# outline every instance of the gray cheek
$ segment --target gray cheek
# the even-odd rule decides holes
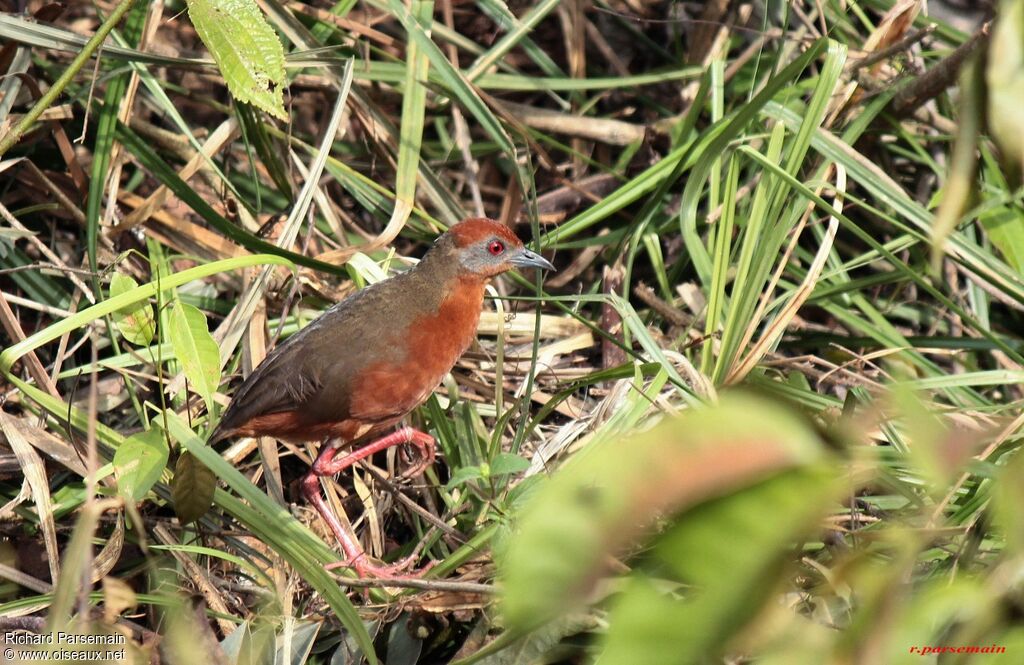
[[[463,268],[472,272],[484,272],[487,268],[491,266],[491,262],[485,258],[474,252],[460,255],[459,260]]]

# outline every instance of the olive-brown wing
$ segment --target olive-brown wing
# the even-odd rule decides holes
[[[273,422],[287,423],[288,428],[313,429],[320,425],[345,421],[349,416],[352,390],[362,369],[374,363],[402,361],[406,353],[399,340],[415,313],[414,308],[429,305],[416,297],[418,278],[411,271],[359,291],[331,308],[313,322],[277,346],[236,391],[216,430],[211,437],[211,442],[238,433],[247,433],[247,426]],[[282,414],[275,418],[265,418],[275,414]]]

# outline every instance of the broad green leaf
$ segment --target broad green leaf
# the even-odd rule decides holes
[[[452,488],[470,481],[482,478],[483,474],[479,466],[470,466],[457,469],[452,475],[445,487]]]
[[[113,313],[113,320],[116,326],[126,340],[134,345],[143,346],[149,345],[153,340],[155,332],[155,320],[152,307],[147,300],[140,300]],[[118,273],[113,273],[108,294],[112,298],[123,294],[139,286],[132,277]]]
[[[988,119],[990,130],[1003,155],[1007,167],[1019,177],[1024,169],[1024,81],[1024,0],[1003,0],[999,3],[1000,11],[992,35],[986,73],[989,100]]]
[[[186,451],[178,458],[175,469],[175,473],[171,486],[172,497],[174,508],[180,522],[186,524],[199,519],[209,510],[213,503],[217,479],[213,472]]]
[[[285,75],[283,47],[280,40],[261,12],[255,0],[187,0],[189,16],[200,37],[211,53],[232,95],[236,100],[251,104],[280,119],[288,119],[283,104],[283,84]]]
[[[129,501],[136,503],[142,500],[145,495],[160,479],[168,460],[169,450],[162,431],[154,428],[128,437],[117,449],[113,457],[113,464],[119,494]]]
[[[529,468],[530,461],[521,456],[510,453],[499,453],[490,464],[489,475],[493,477],[498,476],[509,475],[522,472]]]
[[[286,622],[281,634],[277,634],[276,645],[276,655],[275,662],[285,665],[304,665],[311,661],[310,654],[323,622],[317,619],[316,621]]]
[[[391,624],[388,637],[386,665],[414,665],[419,662],[420,656],[423,650],[423,639],[417,636],[416,632],[417,628],[411,613],[405,613]]]
[[[770,601],[786,559],[796,542],[814,532],[828,509],[836,489],[823,465],[789,471],[759,484],[707,502],[680,516],[674,526],[661,538],[652,555],[664,570],[671,571],[674,582],[686,584],[686,591],[666,591],[641,574],[635,576],[615,602],[610,614],[603,658],[606,662],[642,662],[646,665],[680,665],[699,662],[718,651]]]
[[[992,243],[1002,254],[1008,264],[1020,274],[1024,276],[1024,211],[1017,204],[1011,203],[992,209],[986,210],[979,216],[979,220]]]
[[[198,308],[179,302],[175,303],[170,317],[169,336],[178,361],[182,363],[185,374],[193,390],[201,396],[206,403],[208,411],[212,412],[214,408],[213,396],[219,383],[220,371],[219,348],[208,329],[205,315]]]
[[[823,450],[817,438],[804,421],[776,403],[744,395],[732,395],[715,408],[695,408],[640,435],[613,439],[592,447],[577,457],[546,486],[540,488],[522,513],[520,531],[500,560],[506,591],[503,608],[507,624],[512,631],[529,629],[582,599],[610,555],[622,554],[651,525],[657,516],[680,511],[739,490],[785,471],[822,460]]]

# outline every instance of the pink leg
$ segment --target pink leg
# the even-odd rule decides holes
[[[404,427],[338,459],[334,459],[340,448],[328,446],[322,448],[309,473],[303,480],[303,494],[327,523],[337,538],[347,558],[343,565],[353,567],[361,577],[391,577],[408,568],[413,562],[411,557],[389,566],[378,566],[371,563],[350,529],[346,529],[328,505],[322,495],[319,480],[321,476],[332,476],[375,453],[397,445],[412,444],[420,450],[420,462],[402,476],[408,477],[417,475],[433,462],[435,457],[435,443],[432,436],[409,427]],[[418,574],[427,571],[423,568]]]

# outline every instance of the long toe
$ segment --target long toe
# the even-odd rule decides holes
[[[364,555],[354,560],[327,564],[324,569],[331,570],[342,568],[353,568],[361,578],[406,579],[419,579],[437,563],[432,561],[419,569],[411,570],[418,557],[410,556],[392,564],[376,564]]]
[[[418,477],[421,474],[433,463],[429,460],[421,459],[414,466],[410,467],[400,474],[400,479],[410,479]]]
[[[393,564],[376,565],[371,563],[357,563],[355,567],[360,576],[364,578],[370,577],[399,580],[408,579],[419,579],[431,569],[432,569],[436,562],[430,562],[426,565],[417,569],[410,569],[412,562],[404,560]]]
[[[409,446],[415,449],[415,453],[405,453],[408,461],[411,462],[415,459],[415,464],[407,469],[401,474],[401,478],[414,478],[418,476],[433,464],[436,458],[435,447],[432,439],[427,443],[414,442]]]

